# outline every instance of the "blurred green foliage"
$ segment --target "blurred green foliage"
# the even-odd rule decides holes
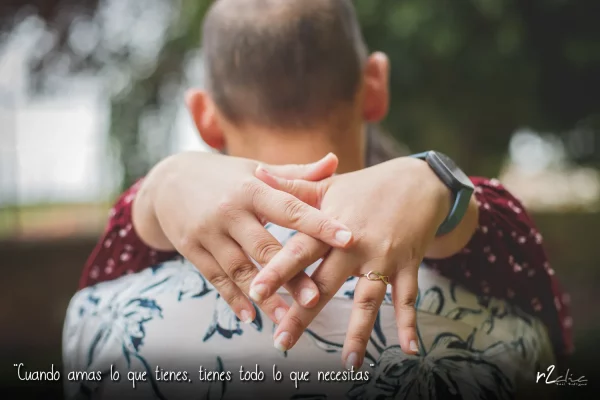
[[[598,116],[600,112],[600,3],[596,0],[354,0],[370,50],[387,52],[392,64],[391,85],[392,95],[391,112],[384,124],[385,128],[412,150],[442,149],[455,158],[472,174],[496,175],[506,155],[508,143],[513,132],[520,127],[552,132],[564,140],[574,161],[597,164],[600,157]],[[131,48],[112,49],[113,58],[107,57],[101,42],[94,53],[75,65],[82,69],[99,68],[108,62],[130,71],[127,88],[112,96],[110,131],[125,170],[124,185],[129,185],[163,156],[173,130],[173,117],[183,88],[189,85],[185,75],[186,59],[199,46],[201,19],[212,1],[206,0],[163,1],[176,11],[151,70],[138,73],[131,66]],[[20,1],[18,6],[0,6],[0,28],[9,29],[11,19],[6,15],[22,15],[23,4],[30,3],[29,13],[38,13],[59,36],[69,34],[69,24],[80,14],[88,15],[91,20],[104,1],[49,0],[45,1]],[[139,122],[149,115],[160,115],[162,123],[152,125],[152,135],[159,151],[149,152],[146,145],[148,125]],[[67,40],[57,40],[49,55],[60,53],[76,57]],[[68,13],[52,12],[53,7],[67,9]],[[44,73],[43,62],[35,70]],[[165,89],[179,87],[179,92]]]
[[[386,52],[392,61],[392,109],[386,124],[393,134],[414,149],[438,148],[454,155],[467,170],[486,175],[496,174],[505,154],[511,134],[519,127],[527,126],[539,130],[549,130],[560,134],[567,139],[579,122],[600,111],[600,25],[598,21],[600,2],[595,1],[519,0],[476,0],[464,1],[432,0],[356,0],[356,4],[361,20],[365,37],[372,49]],[[583,154],[570,154],[583,162]]]

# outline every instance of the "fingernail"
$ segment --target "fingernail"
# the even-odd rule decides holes
[[[324,156],[324,157],[317,161],[311,164],[314,166],[316,166],[323,162],[329,158],[334,154],[330,152],[329,153]]]
[[[345,368],[349,370],[353,368],[352,367],[358,368],[357,363],[358,365],[358,354],[355,352],[351,352],[353,353],[350,353],[346,360],[345,367]]]
[[[345,245],[349,243],[352,237],[352,233],[346,230],[340,230],[335,233],[335,240],[341,245]]]
[[[253,321],[252,317],[250,312],[246,310],[242,310],[240,314],[241,314],[241,321],[248,324],[251,324]]]
[[[418,352],[419,350],[417,344],[415,340],[411,340],[409,344],[409,346],[410,350],[414,352]]]
[[[266,166],[263,166],[265,165],[259,164],[257,168],[257,170],[262,170],[265,174],[270,176],[272,175],[268,169],[264,167]]]
[[[289,346],[291,343],[291,335],[287,332],[282,332],[282,333],[278,335],[274,342],[274,347],[278,350],[282,352],[284,352],[288,350]]]
[[[267,286],[263,284],[258,284],[251,287],[249,295],[250,295],[251,299],[255,301],[255,302],[259,302],[263,300],[266,297],[268,290]]]
[[[280,307],[278,308],[276,308],[274,313],[278,324],[279,323],[280,323],[284,317],[286,313],[286,311],[284,308]]]
[[[300,294],[300,298],[301,304],[305,306],[311,302],[317,295],[317,293],[314,289],[305,288],[301,290]]]

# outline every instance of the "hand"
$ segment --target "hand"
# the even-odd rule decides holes
[[[133,217],[136,230],[144,241],[155,248],[165,250],[174,248],[195,265],[229,304],[241,321],[252,322],[257,312],[248,298],[251,281],[259,271],[248,256],[264,267],[282,246],[263,226],[266,221],[297,230],[318,238],[332,246],[344,248],[350,244],[352,235],[346,226],[289,194],[273,189],[255,177],[254,172],[258,164],[250,160],[208,153],[183,153],[171,157],[158,164],[145,179],[134,202]],[[329,155],[317,163],[304,166],[269,166],[283,176],[317,180],[331,175],[337,167],[337,157]],[[306,306],[316,305],[319,296],[317,288],[311,279],[303,272],[290,277],[285,286],[298,302]],[[275,295],[258,298],[255,303],[277,324],[289,307],[282,297]]]
[[[262,168],[257,169],[256,175],[270,186],[289,193],[347,224],[354,234],[352,250],[332,249],[311,277],[320,290],[320,299],[315,307],[308,309],[295,302],[275,331],[275,346],[281,350],[290,349],[315,317],[349,277],[375,271],[389,277],[401,347],[407,353],[417,353],[416,318],[415,304],[417,293],[418,268],[439,227],[450,210],[450,192],[424,161],[411,158],[400,158],[364,170],[337,176],[318,182],[284,179]],[[347,368],[360,366],[381,304],[386,293],[387,285],[382,282],[360,278],[355,288],[353,309],[349,323],[342,356]],[[295,258],[288,251],[295,248],[295,254],[308,254],[322,252],[328,245],[296,235],[286,245],[257,275],[252,285],[264,285],[271,294],[289,277],[298,273],[301,265],[289,262]]]

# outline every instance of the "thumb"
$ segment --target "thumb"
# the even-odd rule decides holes
[[[310,164],[267,165],[261,166],[273,175],[281,178],[290,179],[300,179],[308,181],[319,181],[329,177],[334,174],[338,166],[339,161],[336,155],[332,153],[330,153],[318,161]]]
[[[256,177],[274,189],[286,192],[294,196],[305,203],[319,209],[320,205],[325,189],[325,181],[312,182],[310,181],[298,179],[286,179],[274,175],[264,167],[259,165],[255,173]]]

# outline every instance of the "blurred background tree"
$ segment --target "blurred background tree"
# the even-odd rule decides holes
[[[470,172],[496,176],[506,156],[511,135],[519,128],[528,127],[537,131],[551,132],[565,144],[570,161],[595,165],[599,163],[600,63],[600,31],[597,27],[600,4],[597,0],[464,0],[355,0],[364,34],[371,49],[387,52],[392,62],[392,108],[383,127],[412,150],[442,149],[452,155]],[[183,88],[198,81],[190,82],[190,70],[199,69],[198,61],[201,22],[211,0],[150,0],[146,1],[76,0],[3,0],[0,6],[0,43],[21,20],[34,16],[44,24],[47,35],[30,65],[36,79],[32,90],[57,90],[52,85],[52,76],[92,72],[104,78],[110,101],[110,137],[124,173],[123,186],[129,185],[169,152],[169,140],[173,132],[173,123]]]

